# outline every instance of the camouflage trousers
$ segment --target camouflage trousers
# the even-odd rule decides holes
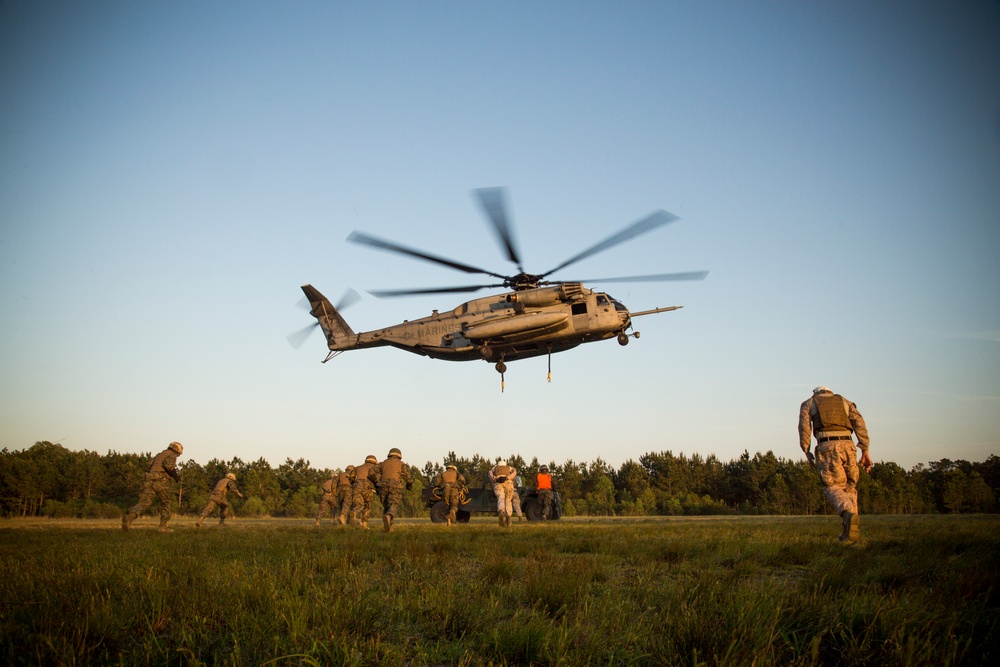
[[[513,512],[513,501],[512,497],[517,495],[512,481],[506,481],[506,482],[494,484],[494,492],[497,498],[497,509],[499,513],[503,513],[507,516],[512,516]],[[518,497],[518,510],[520,513],[519,499]]]
[[[130,509],[130,513],[139,516],[153,504],[154,500],[158,499],[160,503],[160,515],[161,521],[169,521],[171,514],[171,504],[170,479],[166,474],[162,474],[154,479],[146,478],[140,489],[138,503]]]
[[[224,496],[216,495],[212,494],[210,497],[206,505],[200,514],[200,518],[203,519],[207,517],[217,505],[221,508],[219,513],[220,519],[225,520],[229,515],[229,506],[228,499]]]
[[[859,476],[859,471],[855,443],[851,440],[837,440],[820,443],[815,449],[815,459],[824,495],[829,503],[839,515],[846,510],[858,515],[857,491],[856,486]]]
[[[337,497],[336,506],[339,506],[340,510],[340,515],[347,518],[352,510],[353,494],[351,486],[339,486],[337,492]]]
[[[551,512],[553,497],[553,491],[550,489],[538,489],[537,494],[540,503],[542,516],[545,520],[549,517]]]
[[[383,513],[391,516],[396,517],[402,504],[403,484],[402,480],[383,480],[379,485],[379,498],[383,508]]]
[[[324,493],[322,497],[318,511],[315,518],[319,520],[323,518],[333,509],[339,509],[340,505],[337,499],[336,495]]]
[[[374,486],[367,480],[354,482],[352,493],[352,499],[351,510],[354,516],[354,521],[362,525],[367,525],[370,515],[370,511],[371,501],[374,494]]]
[[[442,500],[449,509],[449,516],[454,521],[457,515],[457,511],[460,504],[460,488],[455,484],[447,483],[443,485],[442,494]]]

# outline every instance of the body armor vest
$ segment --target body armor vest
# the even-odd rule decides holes
[[[334,490],[334,479],[330,478],[323,483],[322,489],[324,494],[333,494]]]
[[[815,396],[814,401],[815,411],[812,415],[815,430],[819,432],[831,430],[842,430],[853,431],[853,427],[850,421],[845,399],[840,394]]]
[[[441,473],[441,478],[444,484],[453,484],[457,482],[458,472],[455,470],[447,469]]]
[[[219,494],[224,496],[228,490],[230,480],[227,478],[223,478],[216,484],[213,490],[212,494]]]
[[[363,481],[367,481],[370,482],[369,478],[369,474],[375,464],[365,463],[360,465],[355,468],[355,483]]]
[[[343,472],[338,475],[337,481],[337,486],[351,486],[353,482],[352,481],[353,474]]]
[[[539,473],[537,476],[537,489],[540,490],[546,489],[551,490],[552,488],[552,479],[551,474],[547,474]]]
[[[176,457],[176,453],[168,449],[160,453],[152,460],[148,472],[151,473],[165,473],[175,468]]]
[[[400,472],[404,464],[401,460],[393,457],[391,457],[382,462],[382,480],[394,480],[399,481],[401,478]]]
[[[498,466],[494,468],[494,477],[498,478],[501,477],[505,477],[509,476],[512,472],[512,468],[508,466]]]

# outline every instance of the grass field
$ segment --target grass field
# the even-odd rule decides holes
[[[311,520],[245,520],[196,530],[193,518],[174,519],[174,534],[157,534],[155,518],[142,517],[126,535],[117,521],[0,520],[0,659],[5,664],[455,665],[995,665],[1000,661],[1000,516],[862,516],[862,542],[850,547],[836,542],[840,520],[829,517],[750,517],[563,520],[546,524],[516,523],[508,532],[486,516],[452,528],[417,519],[402,521],[396,533],[313,526]]]

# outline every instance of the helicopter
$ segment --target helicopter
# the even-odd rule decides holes
[[[680,219],[667,211],[657,210],[540,274],[525,273],[509,219],[503,188],[482,188],[471,191],[478,201],[503,253],[517,268],[517,274],[506,275],[469,265],[353,230],[346,240],[350,242],[419,259],[471,274],[489,275],[501,282],[447,287],[368,291],[379,298],[428,294],[469,293],[485,289],[506,288],[505,292],[464,302],[449,311],[434,310],[430,316],[366,332],[354,332],[339,312],[358,296],[351,289],[336,307],[310,283],[300,286],[317,321],[288,339],[294,345],[318,326],[327,338],[329,352],[323,364],[348,350],[388,346],[436,359],[455,361],[486,360],[501,374],[501,391],[508,362],[548,354],[548,379],[551,383],[551,355],[586,343],[615,338],[622,347],[641,334],[637,331],[629,332],[636,317],[676,310],[682,306],[661,307],[631,313],[626,306],[609,294],[584,287],[583,283],[613,283],[692,280],[703,280],[709,272],[703,271],[575,280],[545,280],[549,275],[581,260]]]

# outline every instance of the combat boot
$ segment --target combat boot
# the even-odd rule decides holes
[[[130,512],[122,517],[122,530],[126,532],[130,530],[130,525],[135,518],[137,518],[136,514]]]
[[[843,522],[843,530],[838,539],[843,542],[850,543],[854,543],[858,541],[860,537],[859,516],[846,509],[841,515]]]
[[[320,528],[321,526],[321,519],[317,517],[315,520],[315,526],[316,528]]]
[[[204,520],[205,516],[199,516],[198,521],[197,519],[196,526],[197,528],[201,528],[203,525]]]
[[[225,524],[226,519],[225,517],[221,517],[219,521],[219,526],[224,526]]]
[[[383,514],[382,520],[385,532],[392,532],[392,516],[388,514]]]
[[[344,514],[340,514],[337,518],[338,523],[342,526],[346,525],[346,519]]]
[[[500,528],[505,526],[505,514],[503,511],[499,511],[501,512],[498,512],[499,524]]]
[[[163,533],[170,533],[174,532],[172,528],[167,527],[167,521],[161,520],[159,525],[158,532]]]

